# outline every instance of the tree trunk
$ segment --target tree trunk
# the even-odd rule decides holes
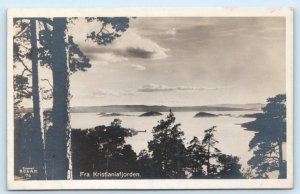
[[[49,171],[52,179],[59,180],[72,179],[71,145],[71,131],[69,109],[69,71],[68,62],[67,31],[67,22],[66,18],[53,18],[53,40],[52,49],[53,65],[52,69],[53,75],[53,110],[52,114],[53,120],[53,128],[48,130],[47,139],[47,145],[49,149],[47,153],[51,164]]]
[[[207,163],[207,176],[210,176],[210,147],[208,144],[208,150]]]
[[[44,179],[45,175],[44,170],[45,170],[44,163],[44,147],[42,133],[41,115],[40,108],[40,100],[39,87],[38,64],[38,54],[37,39],[36,24],[36,20],[31,18],[30,23],[31,45],[31,50],[32,72],[32,85],[33,107],[33,130],[31,136],[32,140],[31,149],[31,157],[34,159],[32,163],[34,168],[37,168],[38,172],[37,179]]]
[[[283,142],[281,138],[280,137],[278,141],[279,151],[279,177],[277,178],[283,179],[281,178],[286,178],[286,167],[284,162],[283,161],[283,157],[282,144]]]

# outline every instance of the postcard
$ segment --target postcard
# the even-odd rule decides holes
[[[62,8],[8,9],[7,18],[7,179],[8,190],[121,189],[226,189],[293,188],[293,8],[245,8]]]

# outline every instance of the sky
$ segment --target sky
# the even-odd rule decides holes
[[[86,40],[86,34],[93,29],[99,28],[99,24],[87,24],[82,18],[70,26],[69,34],[74,36],[74,40],[91,60],[92,68],[85,72],[79,72],[71,75],[71,82],[72,106],[124,104],[167,105],[176,106],[186,106],[216,104],[223,104],[264,103],[266,98],[281,93],[285,93],[285,19],[278,17],[235,17],[217,17],[211,18],[207,17],[189,18],[180,17],[176,18],[167,18],[152,17],[148,18],[135,18],[130,20],[128,30],[111,44],[106,46],[100,45]]]
[[[78,44],[83,53],[89,57],[92,67],[85,72],[76,72],[70,76],[71,106],[84,106],[138,104],[151,105],[183,106],[227,104],[264,103],[267,98],[280,93],[285,93],[285,19],[277,17],[149,17],[145,18],[131,18],[128,30],[110,44],[106,46],[97,44],[86,39],[88,33],[101,27],[99,23],[87,23],[83,17],[69,24],[68,34],[74,37],[74,42]],[[40,72],[42,77],[50,74]]]

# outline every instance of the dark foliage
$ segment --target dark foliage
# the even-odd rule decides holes
[[[24,98],[30,98],[32,95],[31,87],[29,86],[28,79],[27,77],[20,75],[15,75],[14,78],[13,82],[14,90],[14,108],[15,118],[20,118],[21,116],[21,109],[23,108],[21,105],[22,102]]]
[[[141,150],[137,158],[138,165],[139,169],[139,171],[141,174],[141,178],[152,179],[156,177],[157,175],[157,169],[155,169],[155,167],[154,162],[151,156],[147,150],[143,149],[144,150]]]
[[[21,117],[14,120],[14,152],[19,154],[14,154],[14,165],[15,175],[19,176],[25,179],[32,180],[39,180],[44,179],[43,161],[37,159],[40,153],[40,149],[37,145],[36,139],[40,139],[39,134],[35,129],[33,125],[33,113],[25,113]],[[29,175],[25,176],[25,174],[21,172],[23,168],[34,168],[38,173],[33,173]]]
[[[202,144],[204,148],[204,154],[206,169],[207,176],[212,178],[217,175],[218,166],[211,163],[212,161],[212,159],[214,159],[218,158],[221,152],[215,145],[218,143],[220,143],[215,139],[214,134],[215,130],[216,132],[216,126],[214,126],[204,131],[205,135],[202,141]]]
[[[137,157],[130,144],[126,144],[125,138],[138,134],[134,129],[124,128],[120,119],[116,119],[108,126],[103,125],[88,129],[72,129],[72,153],[73,175],[74,179],[105,179],[102,177],[93,176],[93,172],[135,172],[140,174],[140,178],[144,179],[165,178],[188,178],[201,179],[219,178],[228,179],[238,179],[243,177],[240,171],[241,166],[238,162],[238,158],[230,155],[226,155],[219,152],[215,155],[213,150],[208,154],[207,143],[204,144],[195,137],[189,142],[189,146],[181,152],[178,152],[178,147],[183,149],[182,141],[177,139],[181,135],[177,136],[179,131],[175,132],[171,136],[171,131],[168,138],[159,140],[160,145],[154,145],[156,152],[156,158],[146,150],[142,150]],[[31,112],[24,115],[21,119],[15,120],[16,131],[15,132],[15,149],[16,153],[23,153],[15,156],[15,170],[17,176],[23,176],[17,172],[23,167],[29,166],[34,164],[32,153],[34,148],[30,140],[33,136],[32,131],[33,127],[32,122],[33,117]],[[174,124],[175,118],[171,113],[166,120],[160,121],[159,128],[162,129],[161,126],[169,126],[168,129],[173,131],[178,125]],[[51,111],[44,112],[44,123],[49,129],[46,137],[50,137],[53,132],[51,122]],[[52,158],[46,157],[47,167],[47,175],[51,178],[54,172]],[[210,174],[207,174],[207,168],[203,168],[208,165],[208,156],[210,156],[209,163]],[[90,177],[82,177],[80,172],[89,173]],[[210,130],[206,130],[206,135],[214,131],[210,127]],[[52,146],[50,141],[46,141],[47,147]],[[181,160],[182,156],[178,154],[183,154],[185,161]],[[181,172],[181,177],[178,176],[178,171]],[[163,143],[168,141],[168,145]],[[32,179],[37,179],[37,177],[32,177]],[[159,161],[157,159],[166,159]],[[165,155],[158,156],[162,153]],[[218,141],[214,140],[215,144]]]
[[[121,127],[121,120],[115,119],[110,126],[106,126],[102,125],[94,128],[82,130],[83,129],[73,129],[72,134],[72,147],[73,169],[73,173],[74,179],[80,179],[80,172],[86,172],[92,174],[95,172],[137,172],[138,168],[137,159],[136,153],[132,149],[131,145],[125,144],[125,138],[135,135],[135,130]]]
[[[188,155],[188,166],[190,169],[191,174],[192,172],[192,178],[200,178],[206,175],[203,169],[203,166],[205,162],[205,149],[201,142],[199,141],[197,137],[194,136],[192,140],[189,142],[189,146],[187,147]]]
[[[256,178],[269,178],[269,173],[275,171],[279,171],[279,178],[286,178],[286,162],[283,158],[283,154],[282,145],[286,140],[286,95],[282,94],[277,95],[277,96],[267,99],[267,105],[262,108],[263,114],[258,114],[255,121],[250,122],[243,124],[243,127],[256,132],[254,136],[249,143],[250,150],[253,150],[254,156],[247,162],[251,167],[256,170]]]
[[[87,38],[100,45],[106,45],[110,43],[117,38],[121,36],[122,33],[126,31],[129,27],[129,18],[125,17],[99,17],[95,18],[89,17],[85,19],[88,21],[86,22],[98,22],[100,25],[99,30],[90,32],[87,36]],[[114,30],[109,30],[109,28],[111,28]]]
[[[183,142],[183,133],[179,128],[180,124],[175,124],[175,115],[170,111],[170,113],[165,120],[161,120],[158,125],[153,128],[153,140],[148,143],[149,153],[145,150],[141,151],[138,157],[138,162],[142,178],[186,178],[205,179],[217,178],[230,179],[242,179],[243,175],[240,170],[241,166],[239,163],[239,158],[231,155],[222,154],[220,150],[216,147],[217,141],[214,136],[214,132],[216,132],[216,127],[214,126],[204,131],[205,135],[202,141],[199,141],[197,137],[195,137],[189,142],[189,146],[186,149]]]
[[[69,51],[69,68],[71,72],[82,71],[86,71],[87,68],[91,68],[91,66],[89,58],[86,56],[84,54],[80,49],[78,45],[74,43],[72,35],[68,37]]]
[[[160,120],[158,125],[154,127],[152,132],[153,134],[153,139],[148,144],[149,151],[151,152],[155,171],[155,178],[186,178],[185,170],[187,163],[187,151],[184,144],[183,140],[183,135],[184,135],[183,131],[179,128],[181,124],[175,124],[175,117],[171,110],[169,114],[165,120]]]
[[[240,170],[241,169],[241,165],[239,163],[239,158],[235,156],[223,154],[220,154],[218,157],[217,161],[219,164],[221,169],[219,173],[218,174],[219,177],[225,179],[239,179],[243,178],[243,175]]]

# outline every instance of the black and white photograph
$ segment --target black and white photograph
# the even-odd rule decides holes
[[[275,9],[259,8],[155,9],[136,8],[120,9],[14,9],[8,10],[8,141],[8,187],[13,190],[44,189],[153,189],[283,188],[292,188],[293,170],[293,83],[292,46],[292,10],[288,8]]]

